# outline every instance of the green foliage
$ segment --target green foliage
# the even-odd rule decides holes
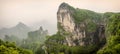
[[[32,51],[20,48],[19,48],[14,44],[16,43],[5,42],[1,40],[0,41],[0,54],[33,54]]]
[[[62,44],[64,42],[65,38],[65,36],[61,36],[58,32],[58,34],[56,34],[48,38],[45,43],[47,44],[51,43],[49,44]]]
[[[96,27],[97,27],[96,23],[92,22],[90,22],[89,24],[88,22],[87,29],[86,27],[87,32],[92,32],[96,31]]]
[[[36,54],[45,54],[45,50],[41,48],[44,46],[46,46],[46,50],[48,54],[92,54],[96,52],[97,50],[96,51],[97,47],[98,46],[93,45],[85,47],[79,46],[70,46],[64,45],[65,43],[65,36],[63,36],[58,33],[54,35],[53,35],[46,40],[45,45],[40,46],[36,52]]]
[[[113,46],[120,43],[120,36],[112,36],[108,39],[108,43],[106,43],[110,46]]]
[[[97,24],[98,24],[103,21],[107,19],[109,19],[109,22],[108,22],[106,30],[107,30],[107,34],[109,34],[109,37],[107,39],[107,44],[102,48],[98,51],[98,50],[100,46],[101,45],[94,45],[84,46],[86,47],[82,46],[69,46],[67,45],[65,37],[67,36],[71,36],[72,34],[68,32],[65,32],[64,28],[62,27],[60,23],[57,24],[59,31],[55,34],[51,36],[47,36],[46,33],[42,32],[38,30],[38,31],[29,32],[28,34],[28,38],[24,39],[23,40],[21,45],[19,46],[23,48],[21,48],[17,47],[14,42],[19,43],[19,39],[17,37],[11,36],[6,35],[4,40],[7,42],[5,42],[1,40],[0,41],[0,54],[34,54],[32,53],[39,54],[96,54],[97,51],[97,54],[120,54],[120,14],[117,14],[109,12],[102,14],[94,12],[89,10],[81,9],[76,9],[71,6],[67,5],[70,8],[68,8],[70,12],[70,13],[74,19],[74,21],[78,26],[80,23],[84,23],[85,25],[85,30],[89,33],[95,32],[97,28]],[[85,40],[91,39],[88,37]],[[13,43],[8,42],[8,41],[12,41]],[[73,42],[79,41],[77,40]],[[42,28],[39,29],[42,30]],[[31,50],[26,50],[29,49]],[[47,37],[47,41],[46,39]],[[44,42],[45,40],[45,44]],[[23,49],[24,48],[26,49]]]
[[[34,52],[36,51],[40,44],[41,43],[32,42],[34,43],[28,42],[21,44],[21,46],[20,47],[31,50]]]
[[[120,14],[115,14],[111,16],[109,20],[109,22],[107,26],[107,30],[109,33],[107,34],[116,35],[120,35]]]
[[[103,14],[103,18],[107,18],[107,19],[113,15],[114,14],[116,14],[111,12],[107,12]]]
[[[120,53],[119,49],[120,51],[120,36],[110,36],[112,37],[108,38],[108,41],[105,47],[97,52],[99,53],[97,54],[119,54]]]
[[[35,54],[45,54],[45,52],[43,48],[44,45],[40,45],[35,52]]]
[[[75,19],[75,23],[77,23],[84,22],[84,21],[89,19],[95,21],[95,22],[99,22],[101,19],[101,14],[88,10],[82,9],[78,9],[74,10],[74,13],[72,14],[74,19]]]
[[[105,47],[97,52],[97,54],[120,54],[120,50],[119,52],[120,48],[120,14],[118,13],[119,14],[115,14],[110,17],[107,27],[107,31],[108,33],[106,34],[110,34],[109,35],[107,39],[107,43]]]
[[[17,37],[13,35],[9,36],[10,35],[5,35],[4,41],[15,42],[17,44],[15,45],[20,45],[21,41],[22,40]]]
[[[64,50],[63,47],[64,49],[63,43],[65,39],[65,37],[60,35],[59,33],[56,34],[50,37],[45,41],[45,45],[40,46],[36,52],[36,54],[43,54],[41,53],[45,54],[45,50],[49,53],[52,54],[59,54],[63,52],[60,52]],[[43,49],[43,46],[46,46],[47,48],[47,49]]]
[[[41,44],[43,44],[46,39],[46,35],[47,36],[49,35],[46,33],[47,32],[43,30],[41,26],[40,29],[35,31],[28,32],[28,37],[22,41],[22,45],[21,43],[20,47],[31,50],[35,53],[38,49]]]
[[[77,24],[84,23],[86,27],[85,30],[86,28],[87,32],[95,32],[97,25],[97,23],[100,23],[103,19],[102,18],[102,14],[98,13],[97,13],[93,11],[82,9],[75,9],[73,13],[72,12],[73,19],[74,17],[74,22]]]

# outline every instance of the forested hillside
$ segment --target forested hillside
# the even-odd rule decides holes
[[[47,39],[44,46],[45,46],[45,47],[44,51],[47,51],[43,53],[42,48],[38,48],[40,49],[36,52],[39,54],[40,53],[57,54],[119,54],[120,52],[119,53],[120,48],[119,46],[120,36],[119,38],[120,34],[120,14],[118,13],[107,12],[105,13],[97,13],[93,11],[82,9],[76,8],[78,9],[76,9],[69,5],[65,3],[62,3],[59,7],[59,9],[57,13],[57,16],[58,32]]]
[[[57,13],[57,30],[56,34],[50,35],[48,34],[48,30],[44,30],[41,26],[38,30],[31,31],[27,31],[27,37],[21,40],[20,38],[14,35],[5,35],[3,40],[0,40],[0,54],[120,54],[120,15],[119,11],[118,13],[111,12],[99,13],[89,10],[77,8],[75,8],[66,3],[62,3],[59,7]]]
[[[120,54],[120,13],[116,14],[115,14],[111,16],[108,22],[106,29],[107,38],[107,42],[106,45],[97,52],[99,54]]]

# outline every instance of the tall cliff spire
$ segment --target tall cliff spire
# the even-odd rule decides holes
[[[74,10],[74,8],[67,3],[64,2],[60,4],[59,9],[65,9]]]
[[[61,3],[62,4],[58,7],[60,8],[64,8],[70,6],[66,3],[65,2]]]
[[[93,38],[94,36],[95,35],[95,37],[97,37],[100,35],[96,35],[95,34],[94,32],[96,32],[97,22],[95,23],[96,20],[101,21],[97,19],[100,19],[101,15],[95,12],[83,9],[76,9],[64,2],[59,6],[59,8],[57,13],[58,31],[59,33],[64,36],[64,33],[67,32],[70,34],[73,34],[71,35],[66,36],[66,41],[69,46],[74,46],[79,45],[83,46],[96,43],[98,42],[94,42],[97,41],[98,39],[96,40],[96,38]],[[100,17],[95,17],[98,16]],[[83,40],[86,39],[88,40]],[[94,39],[95,41],[93,41]],[[94,33],[91,33],[92,32]],[[77,40],[79,41],[76,41]],[[77,42],[74,42],[75,41]]]

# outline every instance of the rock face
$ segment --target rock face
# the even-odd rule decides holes
[[[102,42],[102,40],[105,40],[105,36],[104,32],[105,30],[104,25],[102,25],[99,23],[101,22],[96,20],[101,17],[101,15],[99,14],[88,10],[76,9],[69,5],[65,3],[62,3],[59,7],[59,9],[57,13],[57,18],[58,28],[58,32],[60,32],[60,34],[65,36],[66,37],[65,40],[67,45],[70,46],[78,46],[76,45],[84,46],[92,44],[98,44]],[[79,13],[83,13],[86,14],[84,20],[81,21],[75,20],[77,19],[76,16],[80,16],[78,18],[82,19],[81,18],[83,17],[82,14],[76,14],[76,10],[78,12],[79,10]],[[90,17],[89,14],[90,14],[93,13],[93,16],[98,16],[98,18],[96,19],[95,17]],[[92,27],[94,29],[92,29],[88,27]],[[76,23],[76,21],[77,21],[80,23]],[[70,35],[66,35],[66,33],[68,34]]]

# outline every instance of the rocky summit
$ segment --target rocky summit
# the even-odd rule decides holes
[[[99,44],[103,45],[104,44],[106,40],[105,35],[105,19],[103,19],[103,15],[105,15],[101,13],[97,13],[93,11],[83,9],[75,8],[74,8],[66,3],[62,3],[59,7],[57,14],[57,20],[58,28],[58,32],[63,36],[65,36],[65,42],[64,40],[65,45],[72,46],[76,46],[80,45],[81,46],[85,46],[93,44]]]

